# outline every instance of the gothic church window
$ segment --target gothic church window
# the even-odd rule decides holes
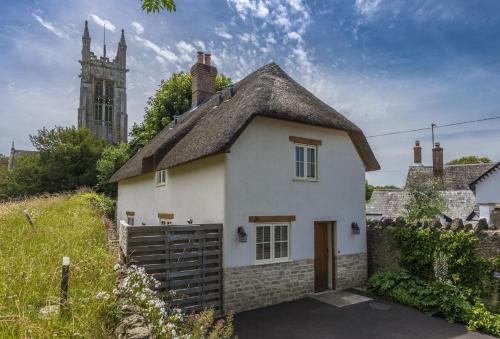
[[[103,117],[105,122],[112,122],[113,111],[114,95],[113,82],[97,81],[95,85],[95,103],[94,120],[99,121],[103,121]]]

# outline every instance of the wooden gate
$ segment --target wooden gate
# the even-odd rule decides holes
[[[144,267],[147,273],[151,274],[161,282],[161,289],[175,292],[173,304],[178,306],[186,312],[197,311],[207,307],[212,307],[218,315],[222,312],[222,224],[186,225],[142,226],[129,226],[125,224],[120,224],[120,243],[128,265],[135,265]]]

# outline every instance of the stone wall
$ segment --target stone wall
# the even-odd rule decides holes
[[[385,271],[390,271],[398,268],[398,264],[400,256],[399,247],[394,232],[397,227],[402,227],[399,224],[386,221],[382,223],[376,222],[369,222],[367,229],[368,266],[369,277],[375,273]],[[491,258],[500,254],[500,230],[486,229],[478,230],[477,227],[475,231],[471,230],[478,238],[476,245],[477,251],[487,258]],[[453,230],[453,225],[449,226],[442,226],[447,230],[450,226]],[[462,223],[462,228],[458,227],[457,229],[462,229],[466,227]]]
[[[314,261],[310,259],[296,261],[238,267],[230,267],[224,269],[224,293],[223,300],[225,312],[239,312],[265,306],[301,298],[313,292],[314,292]]]
[[[366,284],[367,276],[367,253],[357,253],[346,255],[336,256],[336,265],[337,269],[336,276],[336,290],[343,289],[359,286]]]

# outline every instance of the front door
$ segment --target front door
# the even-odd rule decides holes
[[[323,291],[328,289],[328,264],[329,260],[328,243],[328,223],[317,223],[317,221],[314,225],[314,232],[315,254],[314,258],[315,272],[315,292]]]

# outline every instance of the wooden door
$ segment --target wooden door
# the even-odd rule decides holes
[[[323,291],[328,289],[328,231],[326,223],[314,223],[314,246],[315,254],[314,258],[315,272],[315,292]]]

